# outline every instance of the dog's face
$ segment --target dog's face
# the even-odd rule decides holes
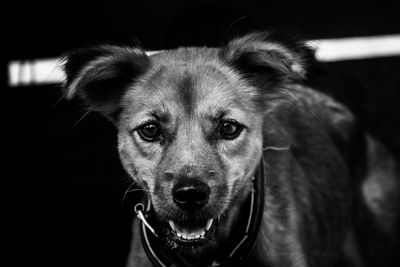
[[[156,55],[152,60],[152,67],[124,97],[122,101],[124,108],[120,116],[119,131],[119,150],[123,164],[133,177],[148,191],[155,212],[159,221],[165,223],[167,236],[179,245],[196,246],[218,233],[214,227],[218,219],[226,212],[234,197],[249,183],[252,173],[260,158],[262,146],[262,113],[255,108],[255,94],[248,85],[244,84],[234,72],[213,58],[217,57],[216,50],[192,49],[182,49],[177,51]]]
[[[128,173],[148,194],[158,222],[158,230],[162,232],[171,248],[183,250],[206,249],[227,240],[237,216],[238,208],[251,188],[251,178],[262,155],[263,131],[263,119],[269,106],[273,106],[273,96],[287,84],[304,75],[303,60],[308,50],[296,43],[267,42],[266,38],[273,38],[269,36],[254,34],[231,42],[224,48],[183,48],[158,53],[148,58],[142,50],[108,46],[79,51],[69,56],[66,65],[68,95],[79,94],[91,108],[100,112],[112,120],[118,129],[120,159]]]

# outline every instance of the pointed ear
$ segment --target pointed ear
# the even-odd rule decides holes
[[[306,46],[304,41],[298,39],[278,32],[264,32],[260,33],[252,33],[231,41],[221,50],[221,54],[222,59],[244,76],[253,85],[260,88],[271,86],[281,86],[290,83],[303,81],[306,77],[307,70],[307,66],[314,58],[312,50]]]
[[[120,102],[124,94],[128,87],[133,85],[138,79],[149,67],[150,61],[143,50],[134,48],[105,45],[75,51],[67,55],[64,59],[64,69],[66,76],[65,84],[64,84],[66,96],[69,100],[75,96],[80,97],[90,109],[97,111],[101,113],[113,121],[117,118],[121,110]]]

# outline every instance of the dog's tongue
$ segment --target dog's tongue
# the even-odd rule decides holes
[[[202,234],[203,230],[204,232],[204,227],[199,226],[187,225],[182,225],[178,223],[174,223],[173,221],[169,221],[169,223],[172,229],[178,233],[183,234],[187,236],[193,236]]]
[[[176,224],[178,233],[179,232],[181,232],[187,235],[196,235],[201,234],[204,228],[202,227],[196,226],[184,226],[182,225]]]

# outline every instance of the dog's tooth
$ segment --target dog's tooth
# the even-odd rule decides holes
[[[194,236],[194,238],[199,239],[200,237],[200,235],[198,234]]]
[[[176,231],[175,223],[173,221],[169,221],[169,224],[172,230]]]
[[[208,231],[210,229],[213,222],[213,219],[209,219],[207,222],[206,229]]]
[[[200,234],[201,237],[204,237],[205,235],[205,231],[203,230]]]
[[[178,232],[177,231],[177,236],[180,237],[182,237],[182,234]]]

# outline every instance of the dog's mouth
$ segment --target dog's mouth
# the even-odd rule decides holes
[[[209,220],[190,222],[191,221],[184,222],[180,222],[168,221],[168,227],[167,227],[169,231],[168,236],[172,240],[179,245],[186,246],[193,246],[200,245],[206,242],[212,235],[214,231],[215,225],[214,219],[207,219]]]

